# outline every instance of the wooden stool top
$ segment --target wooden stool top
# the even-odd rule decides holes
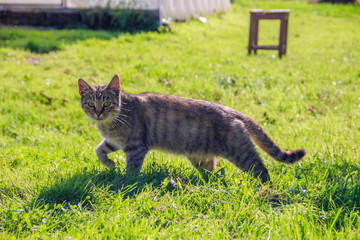
[[[249,13],[253,13],[257,14],[255,13],[270,14],[288,13],[292,10],[288,9],[272,9],[264,11],[263,9],[253,9],[249,11],[251,12]]]

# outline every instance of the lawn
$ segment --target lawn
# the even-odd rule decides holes
[[[0,239],[177,239],[228,239],[232,238],[257,239],[360,239],[360,7],[351,5],[309,4],[305,1],[257,1],[243,0],[234,2],[231,11],[210,17],[207,25],[195,20],[174,24],[172,32],[142,32],[137,34],[84,30],[60,30],[0,29]],[[93,84],[107,84],[115,73],[121,77],[122,89],[128,93],[157,92],[217,102],[243,112],[257,120],[279,146],[285,149],[305,148],[308,152],[304,159],[293,165],[286,165],[276,162],[263,152],[261,154],[272,178],[273,186],[259,186],[260,182],[224,160],[214,174],[200,175],[184,157],[157,151],[148,153],[140,177],[134,178],[124,175],[124,152],[117,152],[110,155],[120,167],[112,172],[101,166],[94,149],[102,139],[95,124],[87,118],[81,109],[76,80],[82,78]],[[290,8],[287,56],[279,59],[276,51],[259,50],[257,55],[247,55],[249,24],[249,10],[254,8],[273,9]],[[279,24],[271,21],[260,23],[260,43],[269,44],[276,43]],[[40,53],[30,51],[47,44],[51,46]],[[30,49],[28,44],[43,42]]]

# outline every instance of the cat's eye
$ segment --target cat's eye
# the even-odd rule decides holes
[[[105,102],[103,103],[104,107],[108,107],[112,104],[109,102]]]
[[[93,102],[88,102],[89,107],[95,107],[95,103]]]

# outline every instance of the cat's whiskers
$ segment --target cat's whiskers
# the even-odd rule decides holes
[[[113,130],[117,128],[121,128],[121,127],[118,122],[114,121],[111,123],[111,127]]]
[[[119,122],[131,128],[132,128],[131,124],[126,120],[122,118],[120,117],[122,116],[117,115],[114,119],[114,120]]]
[[[132,110],[121,107],[121,110],[130,111],[128,112],[132,111]]]
[[[113,121],[111,124],[110,123],[112,129],[120,129],[124,127],[124,126],[127,127],[128,127],[126,124],[118,120]]]
[[[117,114],[123,117],[130,118],[129,116],[124,114],[119,113]]]
[[[129,119],[130,117],[124,114],[122,114],[119,112],[113,112],[109,118],[107,119],[111,119],[110,125],[113,125],[117,127],[115,128],[120,128],[125,126],[126,127],[132,128],[131,124],[125,119],[123,118],[125,117]]]

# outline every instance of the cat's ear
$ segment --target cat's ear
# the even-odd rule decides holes
[[[80,95],[86,92],[90,91],[94,91],[94,88],[84,80],[80,78],[78,81],[79,91],[79,93]]]
[[[121,87],[120,86],[120,80],[118,76],[116,75],[115,75],[107,86],[107,89],[117,92],[120,92]]]

